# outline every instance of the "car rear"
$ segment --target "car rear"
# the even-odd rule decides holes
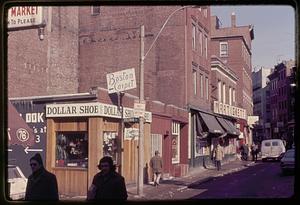
[[[286,152],[281,160],[280,165],[283,173],[292,172],[294,171],[295,167],[295,151],[296,150],[292,149]]]

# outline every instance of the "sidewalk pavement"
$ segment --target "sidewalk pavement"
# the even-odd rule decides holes
[[[236,160],[224,163],[221,170],[217,171],[215,167],[208,167],[207,169],[201,168],[195,169],[186,176],[182,177],[178,177],[170,179],[161,180],[160,185],[156,187],[149,184],[145,184],[143,190],[143,195],[141,196],[137,195],[137,190],[136,186],[127,186],[128,200],[133,201],[144,200],[166,200],[187,199],[196,195],[206,190],[197,189],[193,189],[193,187],[209,181],[213,180],[217,177],[220,177],[230,173],[236,172],[256,164],[252,161],[241,161],[240,159],[236,159]]]

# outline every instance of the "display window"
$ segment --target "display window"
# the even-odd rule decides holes
[[[88,166],[88,137],[86,132],[57,132],[56,137],[56,155],[55,166],[58,167],[68,167],[87,168]]]
[[[106,130],[103,134],[103,156],[108,156],[112,157],[113,160],[116,165],[117,163],[117,134],[118,136],[117,132],[106,132]]]

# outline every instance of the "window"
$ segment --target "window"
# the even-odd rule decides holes
[[[228,57],[228,43],[226,42],[220,42],[220,57]]]
[[[232,105],[232,89],[233,88],[229,87],[229,105]]]
[[[207,8],[203,8],[204,17],[207,18]]]
[[[91,15],[99,15],[100,13],[100,6],[91,6]]]
[[[222,84],[220,80],[218,80],[218,101],[221,102],[222,100]]]
[[[200,95],[202,99],[204,95],[203,94],[204,89],[202,88],[204,87],[203,82],[203,76],[204,75],[200,74]]]
[[[193,85],[194,89],[194,95],[198,94],[197,93],[197,73],[195,69],[193,69],[193,83],[194,87]]]
[[[88,138],[86,133],[84,132],[57,132],[56,139],[56,164],[55,162],[56,167],[78,167],[87,168],[88,164]]]
[[[226,101],[226,87],[224,82],[223,84],[223,102],[225,105]]]
[[[234,104],[236,101],[236,93],[235,89],[233,89],[232,94],[232,100]]]
[[[199,30],[199,38],[200,52],[201,57],[203,54],[203,34],[201,30]]]
[[[104,133],[103,131],[103,156],[108,156],[112,157],[113,160],[116,165],[117,163],[117,136],[118,136],[117,132],[109,132],[105,131]]]
[[[206,83],[205,81],[206,85],[206,100],[209,100],[209,84],[207,76],[205,79]]]
[[[208,145],[207,140],[203,139],[199,138],[201,137],[196,136],[195,143],[196,141],[195,146],[195,156],[201,156],[206,155],[208,149]]]
[[[277,141],[273,141],[275,142],[272,142],[272,146],[279,146],[279,143]]]
[[[180,124],[175,122],[172,122],[172,140],[171,144],[172,148],[172,163],[179,163],[180,159]]]
[[[196,40],[196,27],[193,23],[192,25],[192,49],[195,50]]]
[[[205,41],[204,50],[205,54],[205,58],[209,57],[208,56],[208,39],[206,35],[204,35]]]
[[[271,143],[269,142],[265,142],[265,146],[267,147],[271,146]]]
[[[151,156],[154,156],[155,155],[155,151],[160,151],[158,152],[162,154],[162,135],[160,134],[151,134]]]

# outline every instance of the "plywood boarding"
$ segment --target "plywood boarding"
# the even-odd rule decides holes
[[[87,123],[87,119],[85,120],[81,120],[79,121],[74,119],[70,121],[57,121],[56,124],[56,131],[88,131],[87,128],[88,127]]]

